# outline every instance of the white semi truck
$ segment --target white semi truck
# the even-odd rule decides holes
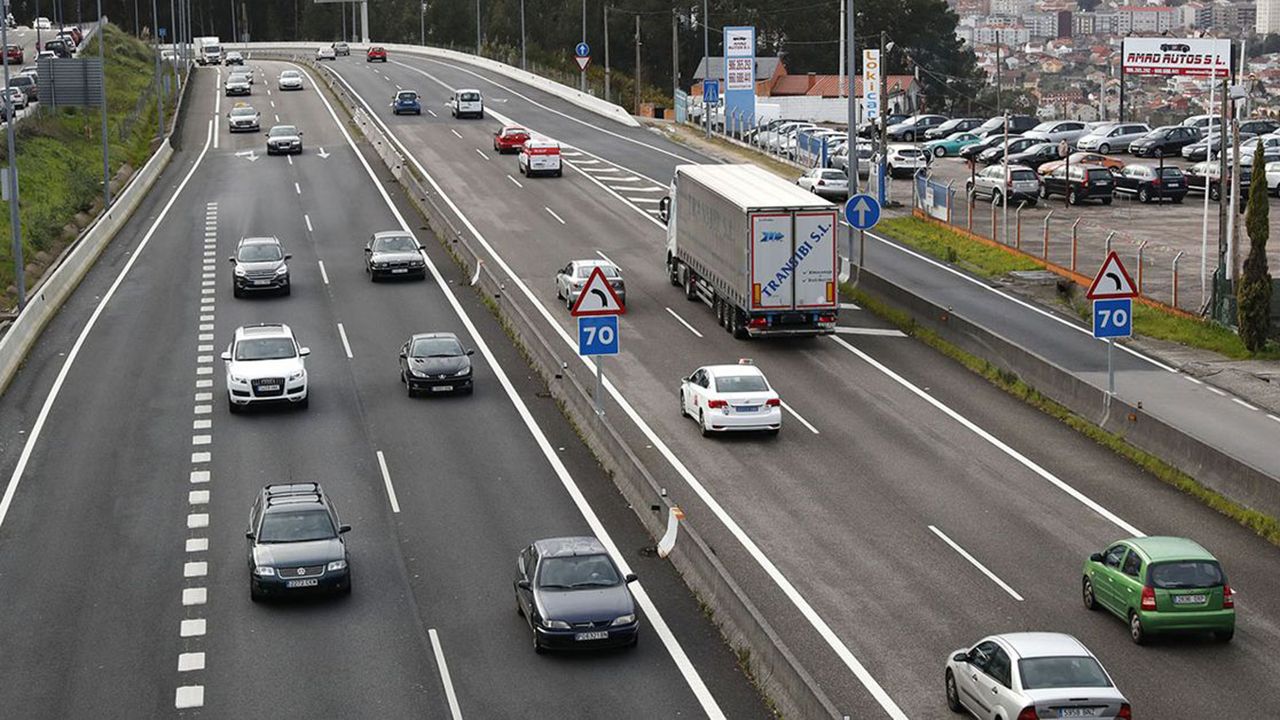
[[[193,40],[196,56],[196,60],[199,65],[204,65],[209,64],[218,65],[222,63],[223,53],[220,41],[217,36],[205,36],[203,37],[195,37]]]
[[[838,307],[837,206],[781,179],[755,165],[679,165],[675,170],[667,196],[660,201],[659,212],[667,227],[666,269],[672,284],[682,288],[688,301],[702,300],[712,308],[720,325],[740,339],[763,336],[831,334],[835,331]]]

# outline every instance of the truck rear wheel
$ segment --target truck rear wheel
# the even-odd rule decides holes
[[[668,273],[669,277],[669,281],[672,286],[680,287],[679,268],[679,263],[673,258],[669,258],[667,264]]]
[[[729,328],[734,338],[741,340],[747,340],[749,337],[741,310],[734,308],[730,311],[730,324]]]
[[[696,281],[693,276],[692,272],[687,269],[684,272],[684,290],[687,301],[695,301],[697,298],[696,285]]]

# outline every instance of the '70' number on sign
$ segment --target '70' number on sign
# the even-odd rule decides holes
[[[586,344],[590,346],[595,345],[609,346],[614,344],[615,338],[615,329],[609,325],[604,325],[596,326],[593,325],[582,328],[585,335]]]
[[[1128,326],[1129,322],[1129,312],[1123,308],[1107,309],[1101,307],[1098,311],[1100,328],[1114,327],[1121,328]]]

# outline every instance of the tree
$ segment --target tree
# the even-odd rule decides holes
[[[1268,270],[1266,247],[1269,236],[1269,210],[1265,174],[1257,171],[1265,166],[1262,143],[1257,143],[1252,166],[1255,170],[1251,181],[1245,223],[1250,243],[1250,249],[1243,266],[1243,272],[1237,288],[1237,311],[1238,333],[1245,346],[1254,354],[1265,347],[1270,326],[1271,280]]]

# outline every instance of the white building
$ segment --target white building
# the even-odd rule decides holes
[[[1261,34],[1280,33],[1280,0],[1258,0],[1256,8],[1256,33]]]
[[[974,28],[972,42],[976,45],[993,44],[1014,45],[1022,45],[1028,42],[1032,36],[1026,27],[979,26]]]
[[[1030,36],[1034,38],[1057,38],[1057,13],[1027,13],[1022,16],[1022,21]]]
[[[991,15],[999,15],[1013,17],[1020,17],[1032,10],[1033,3],[1032,0],[990,0],[989,6]]]
[[[1177,22],[1179,13],[1175,8],[1160,6],[1125,6],[1117,9],[1118,32],[1122,34],[1132,32],[1138,34],[1156,34],[1170,30],[1181,24]]]

